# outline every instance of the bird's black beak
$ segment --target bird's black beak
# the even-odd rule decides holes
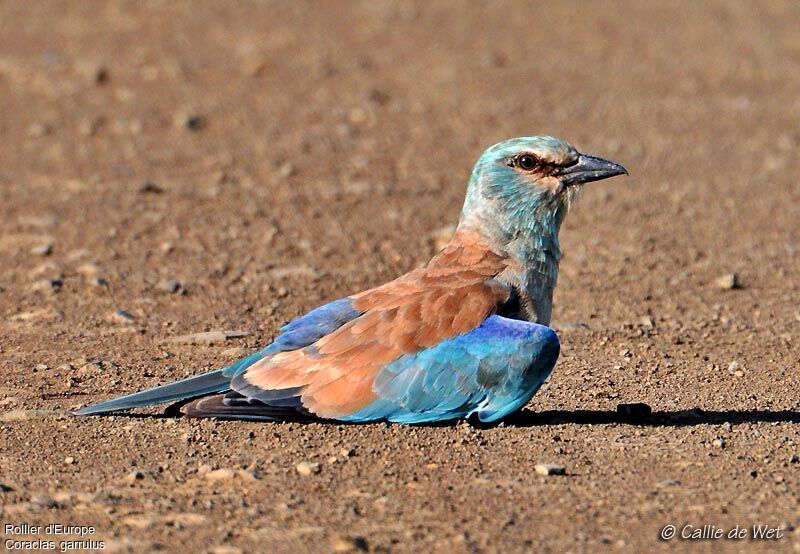
[[[623,174],[627,175],[628,171],[621,165],[598,157],[582,154],[580,154],[577,160],[574,164],[562,167],[555,171],[553,174],[558,177],[563,187],[572,185],[585,183],[604,179]]]

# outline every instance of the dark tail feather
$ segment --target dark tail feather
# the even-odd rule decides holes
[[[195,400],[181,407],[181,411],[186,417],[203,418],[213,417],[227,419],[274,421],[283,421],[306,422],[313,421],[317,419],[312,415],[298,411],[296,407],[282,406],[272,406],[256,401],[245,399],[237,393],[229,393],[224,395],[220,394],[209,396]]]
[[[92,415],[118,411],[193,398],[226,391],[230,389],[230,378],[223,375],[224,369],[214,371],[191,377],[166,385],[88,406],[74,412],[74,415]]]

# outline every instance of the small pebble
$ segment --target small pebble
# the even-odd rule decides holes
[[[319,473],[321,471],[321,467],[319,463],[315,462],[301,462],[296,465],[296,470],[299,474],[304,476],[308,476]]]
[[[565,467],[560,465],[554,464],[544,463],[540,463],[535,465],[534,469],[536,473],[543,476],[558,475],[564,475],[566,471]]]
[[[179,293],[183,289],[182,285],[179,281],[172,279],[162,280],[158,285],[158,289],[172,294]]]
[[[76,64],[76,71],[82,76],[90,80],[98,86],[107,83],[110,77],[107,67],[101,64],[96,63],[92,61],[84,60]]]
[[[144,193],[159,194],[164,192],[162,188],[154,182],[150,181],[143,181],[139,186],[138,190],[140,193]]]
[[[123,310],[117,310],[110,315],[110,319],[115,322],[127,324],[128,323],[132,323],[136,318],[134,315],[127,311]]]
[[[650,416],[652,413],[652,409],[648,404],[639,402],[640,403],[626,403],[618,404],[616,410],[618,414],[628,417],[635,418],[642,418]]]
[[[52,254],[53,250],[53,242],[48,242],[34,247],[30,250],[30,254],[36,256],[48,256]]]
[[[224,545],[222,546],[217,546],[213,548],[210,552],[212,554],[243,554],[243,549],[230,545]]]
[[[717,448],[721,449],[725,447],[725,442],[721,439],[717,438],[712,441],[712,445]]]
[[[251,350],[246,348],[238,347],[234,347],[223,350],[220,355],[231,358],[242,358],[247,356],[251,354]]]
[[[78,130],[81,135],[86,137],[95,135],[98,130],[104,122],[102,118],[95,118],[93,119],[85,119],[80,122],[78,126]]]
[[[57,222],[56,217],[51,215],[35,215],[33,216],[21,216],[17,219],[19,223],[25,226],[40,228],[51,228],[55,226]]]
[[[16,314],[11,317],[12,321],[28,322],[29,321],[51,321],[60,317],[59,312],[51,309],[39,309],[34,311],[23,312]]]
[[[35,138],[43,137],[50,134],[52,130],[51,126],[46,123],[35,123],[28,127],[27,134],[31,137],[37,137]]]
[[[131,484],[144,479],[146,475],[141,471],[137,470],[133,470],[133,471],[127,474],[124,478],[124,482]]]
[[[104,287],[108,285],[108,281],[105,278],[97,276],[92,276],[87,278],[87,282],[91,285],[97,287]]]
[[[280,166],[278,170],[278,176],[281,178],[286,178],[292,176],[296,174],[296,169],[294,165],[290,162],[286,162]]]
[[[306,265],[298,265],[296,266],[290,266],[272,269],[268,273],[269,277],[274,279],[297,278],[308,278],[313,279],[319,276],[318,271],[311,267]]]
[[[732,375],[736,377],[741,377],[745,375],[743,369],[737,361],[734,361],[729,364],[728,368],[728,372]]]
[[[57,264],[52,261],[48,261],[38,265],[27,274],[32,278],[40,278],[63,279],[63,273],[59,264]]]
[[[101,272],[101,268],[97,265],[93,263],[84,263],[77,267],[76,271],[83,276],[88,277],[97,275]]]
[[[649,316],[643,316],[640,320],[640,324],[644,327],[650,328],[654,328],[655,324],[653,318]]]
[[[354,124],[361,124],[367,122],[367,114],[362,108],[356,107],[351,110],[348,115],[349,121]]]
[[[63,284],[63,280],[60,278],[53,278],[49,279],[45,279],[39,280],[33,283],[32,288],[34,291],[53,292],[57,292],[62,288]]]
[[[242,469],[237,470],[226,468],[222,468],[217,470],[207,471],[204,474],[205,478],[210,481],[219,481],[232,480],[237,478],[250,481],[255,480],[255,476],[251,473]]]
[[[75,458],[71,456],[69,456],[64,458],[64,463],[68,465],[70,465],[75,463]]]
[[[41,363],[39,364],[38,364],[33,368],[37,371],[44,371],[50,368],[49,367],[47,364]]]
[[[99,85],[106,83],[109,79],[109,74],[108,69],[104,66],[97,66],[93,73],[93,78],[96,84]]]
[[[81,377],[86,377],[100,375],[103,371],[102,362],[98,361],[90,361],[83,365],[77,370],[77,374]]]
[[[226,468],[222,468],[220,469],[216,469],[212,471],[205,471],[205,477],[210,481],[226,481],[235,477],[236,477],[236,473],[234,470]]]
[[[200,131],[205,125],[205,120],[202,115],[194,112],[182,112],[177,115],[175,121],[177,126],[184,128],[191,131]]]
[[[721,276],[714,280],[714,284],[719,288],[725,290],[730,290],[737,289],[741,288],[741,284],[738,275],[735,273],[729,273]]]
[[[208,331],[179,336],[161,341],[161,343],[168,344],[206,345],[221,344],[231,339],[242,338],[250,333],[239,331]]]
[[[268,62],[260,58],[254,57],[251,55],[243,60],[242,67],[243,72],[246,76],[255,78],[264,76],[268,73],[269,67]]]
[[[32,494],[30,500],[30,504],[36,506],[46,508],[57,508],[59,505],[48,493],[44,492],[37,492]]]
[[[368,552],[368,542],[362,537],[339,536],[335,538],[332,545],[333,551],[336,553]]]

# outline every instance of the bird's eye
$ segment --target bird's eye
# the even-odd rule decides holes
[[[537,161],[535,157],[529,154],[522,154],[517,158],[517,163],[520,168],[524,170],[529,171],[535,168],[537,164]]]

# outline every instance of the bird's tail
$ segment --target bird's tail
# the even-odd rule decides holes
[[[228,368],[226,368],[191,377],[172,383],[85,407],[72,413],[79,416],[100,414],[170,402],[184,400],[227,391],[230,387],[231,376]]]

